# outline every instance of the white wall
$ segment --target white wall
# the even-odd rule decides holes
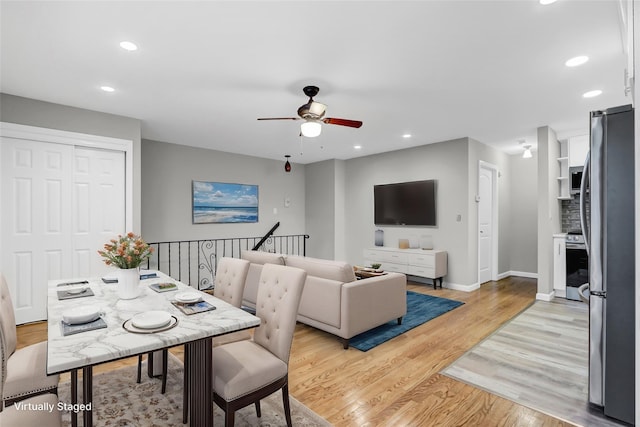
[[[537,299],[550,300],[553,296],[553,235],[561,232],[561,206],[558,198],[558,187],[557,178],[559,170],[557,159],[559,152],[559,148],[555,132],[549,126],[537,128],[538,156],[538,242],[537,246],[538,262],[538,276]]]
[[[277,235],[305,234],[305,165],[293,164],[291,173],[284,172],[284,162],[148,140],[142,140],[142,230],[146,241],[190,240],[235,237],[251,237],[262,236],[279,220],[280,226],[276,231]],[[259,222],[238,224],[192,224],[192,180],[250,184],[259,185]],[[290,198],[290,207],[285,207],[284,198]]]

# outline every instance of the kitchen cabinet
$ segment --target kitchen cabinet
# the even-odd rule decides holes
[[[553,258],[553,285],[556,296],[566,298],[566,234],[564,233],[553,235],[553,249],[554,253]]]
[[[557,179],[558,183],[558,199],[571,199],[570,188],[569,161],[569,140],[558,140],[559,148],[559,155],[557,159],[558,165],[558,175]]]
[[[581,135],[558,141],[559,147],[559,154],[557,158],[558,166],[558,199],[568,200],[572,199],[571,188],[571,181],[570,168],[575,167],[583,167],[589,148],[589,135]]]

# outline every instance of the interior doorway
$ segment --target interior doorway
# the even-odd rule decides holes
[[[498,226],[497,183],[498,173],[497,166],[480,160],[479,166],[477,202],[478,212],[478,285],[493,280],[497,280],[498,242],[497,236],[498,232]]]

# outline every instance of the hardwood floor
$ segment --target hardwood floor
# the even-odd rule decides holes
[[[290,360],[289,390],[294,397],[336,426],[568,426],[572,425],[440,374],[442,370],[502,325],[534,302],[536,291],[536,280],[513,277],[485,284],[478,290],[470,293],[444,289],[435,290],[428,285],[409,283],[408,290],[464,301],[464,305],[383,344],[367,352],[354,349],[343,350],[341,341],[334,336],[301,324],[297,324]],[[37,323],[18,327],[18,346],[46,340],[46,323]],[[95,373],[137,362],[134,357],[94,368]],[[182,358],[182,347],[170,350]]]

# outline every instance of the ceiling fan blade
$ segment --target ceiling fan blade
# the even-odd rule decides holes
[[[356,128],[360,128],[361,127],[363,123],[362,121],[358,121],[338,118],[326,118],[322,120],[322,121],[327,124],[331,124],[350,127]]]
[[[282,117],[278,118],[259,118],[256,120],[298,120],[301,118],[297,117]]]

